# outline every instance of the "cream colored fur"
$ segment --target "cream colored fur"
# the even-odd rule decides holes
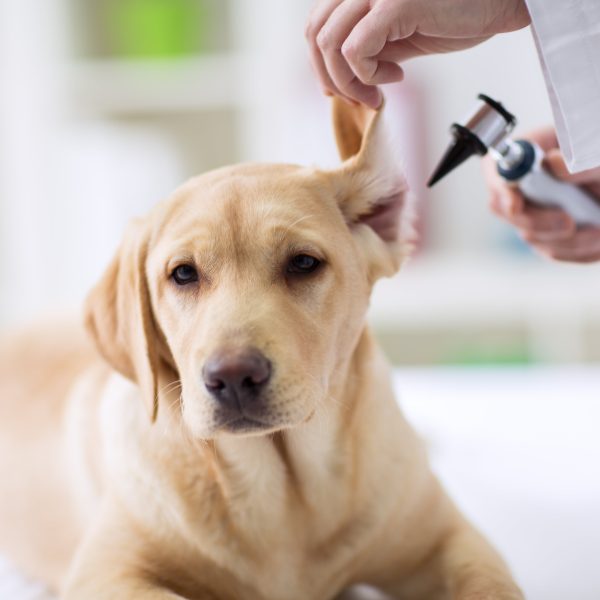
[[[225,168],[191,180],[128,231],[122,246],[86,304],[86,323],[105,364],[80,335],[61,326],[52,331],[34,330],[7,343],[0,357],[0,548],[31,574],[41,578],[69,600],[199,599],[320,600],[332,598],[356,582],[370,583],[396,597],[413,599],[516,600],[522,597],[500,557],[456,510],[430,471],[422,444],[404,419],[393,396],[387,364],[364,323],[371,289],[377,278],[395,273],[412,244],[405,183],[385,144],[381,116],[337,103],[335,109],[336,134],[344,164],[333,172],[287,165],[244,165]],[[201,369],[212,352],[257,347],[274,365],[266,393],[270,408],[263,427],[242,435],[229,432],[217,419],[215,403],[202,384]],[[285,266],[296,254],[308,254],[324,261],[312,275],[291,276]],[[182,262],[195,264],[201,276],[197,285],[176,286],[170,274]]]

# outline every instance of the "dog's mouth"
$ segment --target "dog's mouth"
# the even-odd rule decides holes
[[[247,430],[266,429],[273,426],[262,421],[255,419],[244,416],[232,420],[224,424],[224,428],[233,431],[242,431]]]
[[[236,402],[234,406],[222,404],[213,407],[210,428],[214,435],[224,434],[239,435],[263,435],[294,427],[310,419],[314,413],[314,408],[307,418],[305,414],[308,405],[312,405],[309,398],[301,398],[294,396],[291,401],[279,398],[257,398],[250,402]],[[281,410],[283,404],[286,410]]]
[[[222,423],[219,428],[224,432],[239,434],[264,433],[274,428],[273,422],[271,423],[242,415],[227,420]]]

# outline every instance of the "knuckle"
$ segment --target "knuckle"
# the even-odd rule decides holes
[[[316,41],[319,48],[323,51],[329,51],[335,49],[335,43],[332,35],[327,29],[323,28],[316,36]]]
[[[360,82],[364,84],[369,86],[376,85],[377,82],[375,77],[375,73],[367,73],[363,70],[357,69],[356,75]]]
[[[371,69],[366,63],[371,61],[362,61],[359,56],[359,51],[354,44],[342,45],[342,54],[351,68],[358,80],[362,83],[367,85],[371,85],[375,83],[374,78],[374,69]]]
[[[342,46],[341,51],[343,56],[350,62],[355,62],[358,57],[358,49],[355,43],[350,41],[346,41]]]
[[[356,73],[356,76],[359,82],[363,84],[369,86],[375,85],[375,80],[373,76],[368,75],[363,72],[358,70]]]
[[[308,21],[304,29],[304,35],[306,40],[311,41],[315,40],[316,37],[318,33],[318,29],[315,24],[311,21]]]

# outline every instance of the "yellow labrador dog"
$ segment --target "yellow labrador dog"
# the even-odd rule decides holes
[[[396,406],[387,366],[364,322],[373,282],[397,271],[410,243],[404,181],[386,145],[381,115],[336,103],[335,124],[343,165],[333,172],[288,165],[239,165],[211,172],[189,181],[128,231],[121,248],[87,301],[86,321],[96,345],[111,369],[82,341],[60,329],[18,338],[3,351],[0,375],[0,549],[30,574],[44,579],[67,600],[329,600],[357,582],[368,583],[399,599],[513,600],[523,598],[500,557],[454,507],[430,471],[423,447]]]

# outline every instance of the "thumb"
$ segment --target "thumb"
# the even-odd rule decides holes
[[[555,177],[561,180],[568,181],[572,181],[572,176],[567,167],[561,152],[556,147],[547,151],[544,157],[544,164]]]
[[[567,167],[561,152],[557,148],[547,151],[544,162],[549,169],[558,179],[578,185],[597,185],[600,181],[600,168],[591,169],[577,173],[570,173]]]
[[[424,54],[423,50],[417,47],[407,39],[403,39],[385,43],[387,44],[384,47],[376,57],[377,61],[383,61],[387,62],[400,63],[412,58],[423,55]]]

